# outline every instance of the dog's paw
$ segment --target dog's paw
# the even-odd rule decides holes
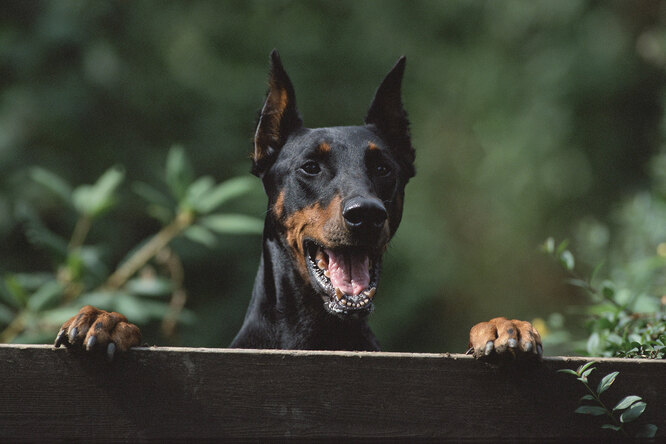
[[[90,352],[95,349],[106,351],[107,357],[112,360],[116,351],[125,351],[134,346],[138,346],[141,342],[141,334],[139,329],[136,325],[129,323],[124,315],[114,312],[109,312],[87,305],[82,308],[78,313],[63,324],[55,340],[55,347],[62,345],[69,347],[80,347]]]
[[[470,331],[469,347],[468,354],[472,354],[478,359],[510,358],[533,357],[540,358],[543,350],[540,334],[528,321],[508,320],[502,316],[475,325]]]

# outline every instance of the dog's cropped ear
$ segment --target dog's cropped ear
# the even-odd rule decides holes
[[[365,119],[365,123],[376,127],[394,152],[401,166],[403,177],[407,180],[415,175],[414,163],[415,153],[411,141],[409,130],[409,123],[406,112],[403,106],[401,96],[401,85],[406,63],[406,57],[402,56],[381,83],[376,92]]]
[[[296,107],[294,88],[283,66],[278,52],[274,49],[270,55],[269,89],[261,112],[254,139],[254,147],[252,173],[261,178],[274,161],[279,151],[286,141],[290,133],[302,126],[302,121]]]

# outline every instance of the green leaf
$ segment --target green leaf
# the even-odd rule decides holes
[[[593,416],[599,416],[604,415],[607,413],[605,409],[601,407],[597,406],[591,406],[585,405],[583,406],[579,406],[575,411],[575,413],[592,415]]]
[[[561,264],[565,267],[566,270],[571,271],[574,269],[575,263],[574,257],[572,253],[568,250],[564,250],[559,256]]]
[[[149,204],[146,208],[146,213],[150,216],[162,223],[164,225],[168,225],[173,220],[175,216],[174,211],[170,208],[165,207],[155,204]]]
[[[45,310],[40,313],[40,321],[53,326],[57,328],[73,316],[77,314],[80,309],[82,304],[80,299],[74,304],[63,307],[59,307],[48,310]]]
[[[127,318],[139,323],[144,323],[150,320],[150,316],[145,313],[145,310],[140,298],[135,296],[124,294],[125,293],[116,295],[115,305],[116,305],[118,311],[124,314]]]
[[[604,424],[600,427],[603,429],[609,429],[617,431],[620,431],[622,428],[623,427],[611,424]]]
[[[34,167],[29,170],[29,175],[32,180],[38,183],[51,191],[63,201],[66,202],[71,202],[72,188],[64,179],[49,171],[40,167]]]
[[[569,243],[569,241],[565,239],[557,246],[557,248],[555,252],[556,256],[561,256],[561,255],[567,247]]]
[[[578,376],[578,375],[575,370],[569,369],[559,369],[558,372],[569,374],[576,376]]]
[[[595,400],[594,396],[590,395],[591,394],[586,394],[580,398],[579,402],[586,401],[593,401]]]
[[[81,246],[77,252],[80,265],[85,273],[86,277],[90,277],[96,279],[100,282],[106,279],[109,273],[108,265],[103,261],[104,249],[103,247],[93,246]],[[72,252],[69,256],[73,256]]]
[[[170,150],[167,156],[166,169],[166,182],[177,201],[180,202],[184,199],[188,188],[193,180],[193,170],[182,146],[175,145]]]
[[[604,262],[599,262],[601,263],[597,264],[590,275],[589,279],[589,283],[592,284],[596,278],[596,277],[600,271],[603,267],[604,266]]]
[[[641,401],[635,403],[628,409],[623,412],[620,417],[620,422],[627,423],[633,421],[639,417],[644,411],[646,407],[646,403]]]
[[[636,434],[636,438],[654,438],[658,430],[657,426],[653,424],[646,424],[642,426],[641,427]]]
[[[261,234],[263,230],[263,221],[254,217],[236,214],[216,214],[200,218],[200,223],[206,227],[220,234]]]
[[[609,281],[604,281],[602,284],[602,288],[601,292],[604,298],[608,300],[613,300],[613,298],[615,294],[615,285],[613,282]]]
[[[606,329],[611,330],[615,328],[613,327],[617,324],[606,318],[600,318],[596,323],[596,324],[595,328],[598,330],[602,330]]]
[[[555,250],[555,243],[554,238],[550,237],[546,239],[546,240],[542,247],[545,252],[549,254],[553,254]]]
[[[234,198],[244,195],[256,186],[255,180],[249,177],[240,177],[230,179],[218,185],[207,193],[194,205],[194,210],[202,214],[207,214]]]
[[[86,293],[78,298],[77,302],[79,306],[88,305],[92,305],[98,308],[105,309],[103,310],[119,311],[115,304],[116,298],[125,293],[118,291],[107,291],[103,290],[101,291],[97,291]]]
[[[115,166],[106,171],[93,185],[83,185],[76,188],[73,192],[72,197],[74,205],[78,212],[92,218],[98,217],[115,205],[116,201],[115,196],[115,192],[124,179],[125,172],[122,168]]]
[[[146,299],[122,293],[117,295],[115,303],[118,311],[124,314],[127,318],[139,323],[145,323],[151,320],[161,319],[169,312],[169,305],[165,302]]]
[[[589,285],[587,281],[585,281],[580,279],[572,278],[566,280],[567,283],[573,286],[587,290],[589,289]]]
[[[137,181],[132,184],[132,191],[145,200],[149,203],[160,206],[160,207],[171,208],[174,206],[174,202],[166,195],[156,188],[144,182]]]
[[[643,398],[633,395],[629,395],[631,396],[627,396],[620,401],[613,409],[613,411],[626,409],[627,408],[631,406],[634,402],[639,401]]]
[[[17,212],[18,218],[25,222],[25,231],[26,237],[30,243],[36,246],[49,249],[52,253],[56,255],[58,260],[63,259],[67,254],[67,241],[49,230],[43,223],[34,209],[28,205],[21,205],[20,202],[17,206]]]
[[[599,334],[597,332],[593,332],[588,339],[586,346],[588,354],[593,356],[595,355],[599,355],[600,351],[600,344],[601,342]]]
[[[171,293],[173,287],[170,280],[157,276],[151,276],[149,277],[139,277],[131,279],[125,284],[125,288],[128,292],[142,296],[158,297],[168,295]]]
[[[28,308],[35,312],[54,307],[59,301],[62,294],[63,288],[61,284],[54,280],[55,281],[50,281],[41,286],[38,290],[31,295],[28,301]]]
[[[585,370],[581,375],[583,378],[587,379],[591,372],[595,370],[597,368],[589,368]]]
[[[202,198],[213,188],[215,181],[209,176],[205,176],[195,180],[187,189],[183,204],[182,205],[188,208],[193,209],[196,211]]]
[[[619,373],[619,372],[616,371],[606,375],[602,379],[599,384],[597,388],[597,394],[600,395],[608,389],[612,384]]]
[[[188,228],[183,232],[184,236],[190,240],[203,245],[209,248],[214,248],[217,244],[217,239],[215,235],[209,230],[205,227],[198,225],[193,225]]]
[[[583,374],[582,373],[585,371],[591,366],[597,363],[595,362],[597,361],[590,361],[578,367],[577,371],[576,369],[577,375]]]

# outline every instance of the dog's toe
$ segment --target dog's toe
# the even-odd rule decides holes
[[[543,350],[539,333],[529,322],[517,320],[509,320],[502,317],[498,317],[475,325],[470,331],[469,347],[472,354],[478,359],[491,359],[499,357],[540,357]]]

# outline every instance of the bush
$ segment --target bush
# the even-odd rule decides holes
[[[251,216],[219,212],[219,208],[231,200],[247,193],[255,184],[249,177],[232,179],[218,184],[209,176],[196,178],[183,148],[173,147],[168,154],[165,175],[166,187],[155,187],[144,182],[134,182],[131,189],[146,202],[146,214],[161,222],[161,229],[127,253],[126,257],[115,268],[105,260],[105,251],[109,250],[114,239],[106,239],[103,244],[89,245],[86,241],[92,226],[102,220],[119,202],[118,191],[125,179],[124,168],[111,167],[92,185],[71,186],[63,179],[47,170],[37,167],[31,169],[30,177],[58,200],[60,208],[77,216],[68,239],[48,228],[26,200],[21,205],[27,239],[35,246],[47,252],[54,268],[49,272],[5,273],[0,280],[0,342],[49,342],[60,325],[87,303],[107,310],[120,311],[139,326],[159,319],[165,337],[173,336],[178,322],[193,322],[195,315],[184,307],[187,296],[183,283],[183,268],[180,257],[168,245],[180,236],[208,247],[216,246],[218,234],[261,234],[264,222]]]

